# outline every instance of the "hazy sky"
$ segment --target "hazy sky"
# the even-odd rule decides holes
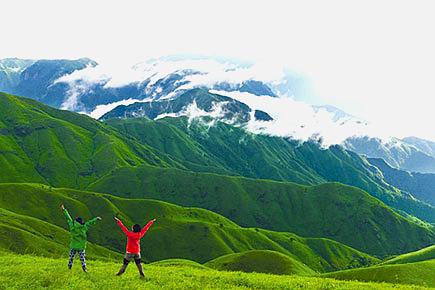
[[[116,65],[144,60],[154,56],[185,53],[226,56],[257,61],[271,66],[284,65],[305,75],[309,78],[318,102],[333,104],[348,112],[391,129],[393,135],[416,135],[435,139],[435,116],[434,111],[435,85],[435,44],[434,40],[435,8],[433,1],[255,1],[76,1],[18,1],[0,1],[0,21],[1,33],[0,58],[11,57],[34,58],[76,58],[86,56],[101,62],[110,62]]]

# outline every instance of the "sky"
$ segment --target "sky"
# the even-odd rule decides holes
[[[89,57],[101,63],[109,63],[114,67],[146,60],[151,57],[174,54],[196,54],[228,57],[262,63],[265,69],[284,66],[305,76],[312,87],[310,102],[318,104],[331,104],[389,130],[391,134],[399,137],[413,135],[435,140],[435,131],[432,126],[435,122],[434,106],[435,90],[434,80],[435,56],[435,42],[432,31],[435,26],[434,4],[429,1],[227,1],[81,1],[44,0],[32,1],[0,1],[0,21],[1,33],[0,58],[10,57],[31,58],[70,58]]]

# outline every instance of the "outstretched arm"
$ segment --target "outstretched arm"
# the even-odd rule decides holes
[[[62,210],[67,220],[67,222],[70,229],[73,225],[73,221],[68,211],[64,206],[62,203],[61,208]]]
[[[85,223],[85,226],[88,228],[93,225],[98,221],[101,220],[101,217],[96,217],[90,220]]]
[[[141,236],[144,236],[145,234],[151,226],[156,220],[157,219],[152,219],[154,220],[149,221],[146,225],[141,231]]]
[[[116,220],[118,225],[124,233],[128,236],[130,233],[130,232],[123,224],[121,220],[116,217],[113,218]]]

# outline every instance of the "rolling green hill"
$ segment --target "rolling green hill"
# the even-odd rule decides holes
[[[432,245],[432,246],[413,252],[400,255],[384,262],[381,264],[400,264],[411,263],[430,260],[435,260],[435,245]]]
[[[341,271],[328,273],[321,276],[344,280],[352,280],[372,282],[383,282],[405,284],[413,284],[431,287],[435,287],[435,245],[433,245],[414,252],[403,254],[387,260],[380,264],[365,268],[345,270]]]
[[[67,241],[66,222],[58,207],[63,202],[73,216],[79,215],[87,219],[99,215],[104,219],[95,225],[88,235],[90,241],[113,251],[123,252],[125,248],[125,237],[112,218],[118,213],[128,227],[136,222],[144,222],[154,217],[159,220],[150,230],[142,242],[144,261],[156,261],[173,258],[184,258],[202,263],[226,254],[257,249],[272,250],[280,252],[304,263],[315,270],[321,272],[373,264],[378,260],[342,244],[328,239],[318,238],[302,238],[294,234],[275,232],[251,228],[242,228],[224,217],[203,209],[185,208],[160,201],[148,200],[131,200],[100,194],[67,189],[56,189],[38,184],[0,184],[0,207],[2,211],[0,218],[0,227],[8,232],[0,245],[5,248],[19,253],[34,252],[41,255],[58,256],[63,252],[67,253]],[[15,233],[19,231],[26,237],[24,241]],[[38,239],[37,245],[31,243],[31,239]],[[106,256],[113,252],[107,252]]]
[[[128,139],[109,127],[83,115],[54,109],[32,100],[0,93],[0,164],[0,182],[35,182],[67,187],[80,188],[120,166],[133,166],[141,164],[150,164],[162,166],[175,165],[175,163],[161,154],[157,155],[154,149]]]
[[[149,198],[162,200],[181,205],[205,208],[223,215],[243,226],[267,228],[273,230],[293,232],[303,236],[318,236],[327,237],[344,243],[365,252],[380,256],[384,256],[412,251],[432,244],[435,236],[433,230],[419,226],[397,214],[378,200],[359,189],[337,183],[331,183],[310,187],[292,183],[249,179],[241,177],[230,177],[207,173],[194,173],[181,170],[144,166],[136,168],[123,168],[91,185],[88,189],[98,192],[110,192],[115,195],[131,198]]]
[[[413,215],[430,222],[435,222],[435,207],[418,201],[388,184],[378,172],[364,159],[352,152],[345,150],[339,146],[333,146],[327,149],[320,147],[316,142],[307,142],[303,143],[285,138],[252,134],[241,128],[234,127],[221,122],[213,122],[211,126],[207,119],[191,120],[184,117],[178,118],[166,118],[154,121],[145,118],[129,119],[113,119],[105,121],[111,126],[145,144],[169,155],[190,170],[229,174],[255,178],[263,178],[281,181],[290,181],[308,185],[313,185],[328,182],[339,182],[361,188],[390,206]]]
[[[115,289],[219,289],[332,289],[367,290],[374,289],[427,289],[408,285],[369,283],[342,281],[332,279],[316,277],[303,277],[295,275],[275,275],[256,273],[226,272],[194,267],[185,264],[179,265],[146,265],[144,269],[146,278],[142,280],[138,278],[136,269],[130,266],[122,277],[114,276],[120,267],[120,263],[93,261],[88,262],[89,273],[84,275],[78,267],[74,267],[71,271],[67,269],[64,259],[57,259],[5,254],[0,254],[0,264],[9,266],[0,268],[0,286],[11,289]]]
[[[213,269],[227,271],[235,271],[265,273],[283,275],[290,275],[294,274],[304,276],[313,275],[315,272],[299,261],[278,252],[261,250],[254,250],[245,252],[225,255],[208,262],[204,265]]]
[[[405,284],[414,284],[429,287],[435,287],[435,259],[413,263],[382,265],[365,268],[348,270],[330,273],[321,276],[325,277],[343,280],[363,281],[372,282],[381,282]]]

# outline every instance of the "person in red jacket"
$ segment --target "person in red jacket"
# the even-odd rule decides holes
[[[145,227],[141,228],[142,227],[138,224],[133,225],[132,230],[133,231],[129,231],[123,224],[121,220],[116,217],[114,217],[121,229],[125,234],[127,236],[127,240],[126,253],[124,257],[123,264],[117,275],[120,276],[124,273],[130,261],[134,259],[136,265],[139,271],[141,279],[144,275],[141,263],[140,244],[140,239],[144,236],[147,231],[156,220],[156,218],[148,222]]]

